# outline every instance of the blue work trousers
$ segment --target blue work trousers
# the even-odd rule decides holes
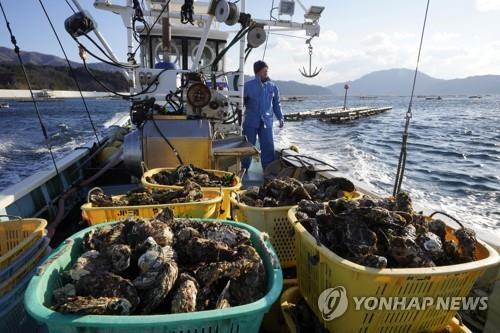
[[[275,155],[274,148],[273,134],[273,130],[272,126],[265,126],[261,120],[260,127],[256,128],[249,126],[243,126],[243,133],[251,144],[255,145],[257,137],[258,136],[260,145],[261,155],[261,163],[263,169],[274,160]],[[247,157],[242,159],[242,168],[247,169],[250,167],[251,161],[251,157]]]

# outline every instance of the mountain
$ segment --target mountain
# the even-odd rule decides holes
[[[66,66],[35,65],[31,63],[26,63],[25,67],[33,89],[70,90],[78,90],[69,72],[69,68]],[[0,89],[27,89],[28,87],[19,64],[0,64]],[[97,78],[106,86],[115,91],[128,91],[128,86],[127,81],[121,73],[117,72],[109,72],[94,70],[91,73]],[[91,78],[83,67],[75,67],[74,72],[83,91],[106,91],[104,88]]]
[[[65,59],[57,56],[45,54],[37,52],[27,51],[21,50],[21,56],[24,63],[42,66],[67,67],[67,63]],[[1,47],[0,45],[0,64],[18,64],[18,60],[17,55],[11,48]],[[117,67],[105,63],[99,62],[97,63],[88,63],[88,67],[95,70],[106,71],[114,72],[118,70]],[[70,61],[71,65],[74,67],[81,67],[84,65],[80,62]]]
[[[292,81],[276,80],[273,79],[273,81],[278,87],[281,95],[294,95],[298,96],[317,95],[315,96],[322,95],[331,95],[331,91],[327,88],[317,85],[313,85],[301,83],[296,81]],[[245,82],[250,80],[254,78],[253,76],[245,75]]]
[[[280,94],[283,95],[297,95],[301,96],[314,95],[330,95],[331,91],[327,88],[317,85],[313,85],[300,83],[296,81],[287,81],[275,80],[275,82],[279,88]]]
[[[415,93],[417,95],[470,95],[495,94],[500,93],[500,75],[490,75],[474,76],[458,79],[440,79],[434,78],[424,73],[419,72],[417,78]],[[413,81],[414,71],[409,69],[390,69],[370,73],[352,81],[348,81],[349,87],[349,95],[359,96],[368,95],[405,96],[411,94],[411,86]],[[334,95],[344,95],[344,82],[331,85],[327,87]]]

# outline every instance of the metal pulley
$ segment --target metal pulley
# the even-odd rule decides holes
[[[88,33],[96,29],[97,25],[93,20],[91,16],[88,11],[80,11],[67,18],[64,22],[65,29],[73,38],[79,37]]]
[[[248,46],[252,48],[256,48],[263,44],[266,40],[267,37],[264,29],[262,26],[258,26],[253,28],[247,33],[247,42]]]
[[[215,15],[217,22],[224,23],[230,26],[234,25],[234,24],[238,23],[240,17],[240,13],[238,8],[236,4],[229,2],[225,0],[219,0],[216,6],[215,11]]]
[[[308,44],[309,62],[309,72],[306,72],[306,70],[304,66],[301,70],[300,68],[299,71],[303,76],[307,78],[311,78],[316,76],[321,72],[322,68],[321,68],[318,70],[316,66],[314,72],[312,70],[312,58],[313,48],[311,44],[311,40],[314,36],[306,40],[306,44]]]

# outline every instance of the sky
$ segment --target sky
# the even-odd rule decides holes
[[[313,69],[316,65],[323,70],[316,78],[304,79],[297,70],[308,63],[307,46],[304,39],[305,32],[293,32],[294,37],[270,35],[264,60],[269,64],[271,78],[283,80],[299,80],[306,83],[324,85],[356,79],[372,71],[394,68],[414,68],[427,0],[354,0],[346,1],[302,0],[306,6],[317,5],[326,7],[320,20],[321,28],[320,37],[313,40]],[[434,77],[446,79],[488,74],[500,74],[500,0],[431,0],[420,66],[420,70]],[[21,50],[34,51],[63,56],[37,0],[2,0],[5,9]],[[124,27],[118,15],[94,9],[92,0],[81,0],[82,5],[96,18],[99,28],[121,60],[126,59],[126,39]],[[63,26],[64,19],[72,14],[64,0],[43,0],[69,55],[72,60],[79,61],[77,48],[74,42],[66,33]],[[254,17],[268,19],[272,0],[247,0],[247,11]],[[263,57],[263,47],[252,51],[246,66],[246,72],[252,74],[252,63]],[[12,47],[4,22],[0,19],[0,46]],[[233,70],[238,63],[236,52],[230,52],[227,60],[228,70]],[[297,5],[293,21],[303,22],[303,11]],[[112,0],[118,5],[126,0]]]

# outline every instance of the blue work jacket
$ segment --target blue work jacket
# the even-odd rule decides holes
[[[276,117],[279,120],[283,118],[280,101],[279,91],[276,85],[269,79],[264,82],[261,81],[260,77],[256,76],[255,78],[245,83],[244,88],[244,100],[246,109],[245,112],[243,127],[259,128],[262,122],[266,128],[272,128],[273,116],[273,112]]]

